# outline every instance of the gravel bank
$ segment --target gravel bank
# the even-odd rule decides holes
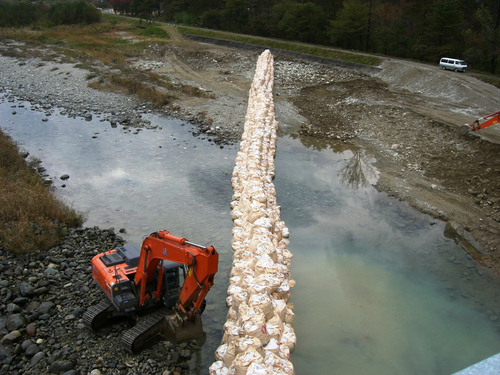
[[[82,317],[87,308],[99,302],[105,296],[92,279],[90,264],[91,258],[99,252],[114,248],[124,242],[112,229],[101,229],[97,227],[71,230],[63,244],[47,251],[21,256],[9,255],[0,245],[0,374],[174,374],[205,373],[189,361],[202,349],[196,340],[174,346],[167,340],[134,356],[127,354],[119,345],[121,335],[130,322],[122,321],[104,329],[96,334],[84,328]],[[68,117],[80,117],[89,120],[96,116],[114,126],[145,128],[152,126],[143,116],[148,113],[153,113],[158,110],[148,103],[141,102],[130,96],[100,91],[87,87],[89,72],[77,66],[75,62],[68,63],[57,57],[50,61],[39,58],[13,58],[0,55],[0,90],[10,100],[24,100],[32,103],[32,109],[40,111],[49,117],[56,109]],[[213,128],[189,116],[176,116],[199,126],[201,134],[214,134]],[[226,143],[231,141],[219,137],[217,143]],[[43,50],[44,55],[51,50]]]
[[[195,340],[177,346],[165,341],[137,355],[128,355],[119,345],[121,334],[130,323],[123,320],[94,334],[83,326],[82,317],[87,308],[99,302],[105,296],[91,277],[90,259],[96,254],[123,244],[123,239],[115,234],[114,230],[96,228],[72,229],[62,244],[47,251],[23,256],[6,253],[0,246],[0,364],[0,374],[153,374],[190,374],[188,361],[201,348]]]
[[[119,123],[138,127],[147,126],[148,122],[142,119],[143,114],[151,111],[151,107],[146,103],[140,103],[132,97],[92,89],[87,86],[89,71],[75,67],[75,64],[58,61],[44,61],[39,58],[18,59],[4,56],[0,56],[0,63],[2,67],[0,74],[0,90],[36,105],[38,109],[50,115],[55,108],[61,109],[66,116],[73,117],[81,117],[90,119],[97,114],[114,124]]]
[[[0,91],[18,99],[30,102],[35,110],[39,110],[50,116],[56,108],[64,115],[74,118],[79,117],[90,120],[96,115],[103,121],[108,121],[111,126],[118,126],[138,128],[152,128],[150,121],[144,118],[144,114],[153,113],[162,116],[171,116],[191,123],[198,127],[200,136],[205,135],[209,136],[208,140],[222,146],[226,144],[232,144],[236,141],[238,136],[224,127],[210,125],[210,123],[201,118],[169,108],[161,111],[151,103],[139,101],[136,97],[116,93],[101,91],[88,87],[88,84],[95,75],[80,67],[77,62],[66,62],[66,57],[53,57],[50,61],[42,57],[16,58],[0,55],[0,64],[3,68],[0,72]],[[39,49],[40,54],[48,56],[52,53],[50,49]],[[106,67],[100,65],[95,67],[99,70],[106,71]],[[7,46],[0,44],[0,54]],[[14,42],[10,41],[9,46]]]

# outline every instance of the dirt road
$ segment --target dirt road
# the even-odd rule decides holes
[[[305,59],[283,55],[278,51],[272,51],[274,55],[274,100],[279,133],[302,134],[327,140],[343,147],[355,147],[376,160],[375,166],[379,172],[376,188],[450,224],[447,233],[464,246],[476,260],[500,273],[500,127],[496,125],[473,134],[459,131],[463,125],[483,116],[500,110],[500,90],[469,75],[441,70],[437,67],[391,59],[383,62],[378,69],[349,68],[318,64]],[[167,113],[199,124],[202,131],[214,139],[239,143],[245,118],[249,90],[257,59],[261,52],[197,42],[183,38],[173,26],[163,26],[172,37],[167,41],[150,39],[144,44],[145,37],[122,31],[106,37],[124,38],[130,43],[142,42],[146,47],[140,57],[130,57],[123,71],[130,72],[129,68],[151,72],[153,76],[171,82],[174,87],[193,86],[208,95],[194,96],[175,89],[172,94],[178,98],[165,109]],[[93,70],[109,69],[98,62]]]
[[[460,132],[461,127],[479,117],[500,110],[500,90],[469,75],[441,70],[437,67],[391,59],[382,63],[378,74],[351,69],[339,68],[285,57],[275,52],[275,105],[281,132],[305,134],[338,142],[348,142],[361,146],[374,158],[380,174],[376,188],[409,203],[418,209],[448,222],[451,234],[475,259],[500,273],[500,127],[491,127],[475,134]],[[248,90],[259,52],[255,52],[195,42],[180,38],[172,28],[166,27],[172,35],[171,41],[155,53],[144,56],[145,60],[163,62],[154,72],[168,76],[173,82],[193,85],[213,94],[212,98],[180,98],[174,105],[177,115],[201,117],[215,129],[240,137],[246,111]]]

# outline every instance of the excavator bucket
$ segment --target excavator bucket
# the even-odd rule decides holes
[[[201,316],[197,315],[193,320],[184,321],[179,319],[176,315],[170,315],[165,318],[164,328],[162,334],[167,340],[175,344],[199,338],[204,334],[203,329]]]

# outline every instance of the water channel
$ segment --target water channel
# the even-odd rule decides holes
[[[377,177],[372,158],[360,149],[286,135],[278,139],[275,185],[283,219],[291,231],[289,250],[293,253],[291,273],[296,282],[291,294],[296,316],[294,323],[298,343],[292,358],[297,375],[361,374],[450,374],[499,352],[500,282],[486,270],[475,264],[448,233],[445,224],[413,210],[407,205],[376,191],[371,185]],[[225,299],[232,259],[230,205],[232,193],[230,180],[238,145],[220,148],[202,137],[194,136],[191,125],[150,115],[149,119],[157,129],[112,128],[108,122],[68,118],[56,112],[49,116],[25,103],[1,98],[0,103],[0,127],[32,155],[41,159],[61,198],[88,216],[85,225],[127,230],[123,236],[127,241],[140,243],[145,235],[163,228],[197,243],[216,246],[220,254],[220,263],[215,286],[207,297],[207,308],[203,317],[207,339],[197,360],[207,369],[220,342],[226,314]],[[71,176],[66,182],[59,179],[63,173]]]

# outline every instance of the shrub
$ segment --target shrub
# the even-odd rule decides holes
[[[51,6],[41,3],[36,4],[25,2],[12,3],[0,0],[0,27],[20,27],[45,23],[49,26],[77,24],[90,24],[99,22],[101,18],[101,14],[94,6],[83,1],[75,2],[59,2]]]
[[[13,3],[7,2],[0,2],[0,27],[21,27],[33,24],[42,18],[42,16],[45,9],[42,5],[38,5],[26,2]]]
[[[77,2],[63,2],[57,3],[50,8],[47,16],[49,25],[53,26],[58,25],[83,24],[92,24],[100,21],[100,13],[94,6],[83,1]]]
[[[158,26],[149,26],[145,29],[141,30],[138,34],[144,36],[154,37],[163,38],[169,38],[168,34],[165,30]]]

